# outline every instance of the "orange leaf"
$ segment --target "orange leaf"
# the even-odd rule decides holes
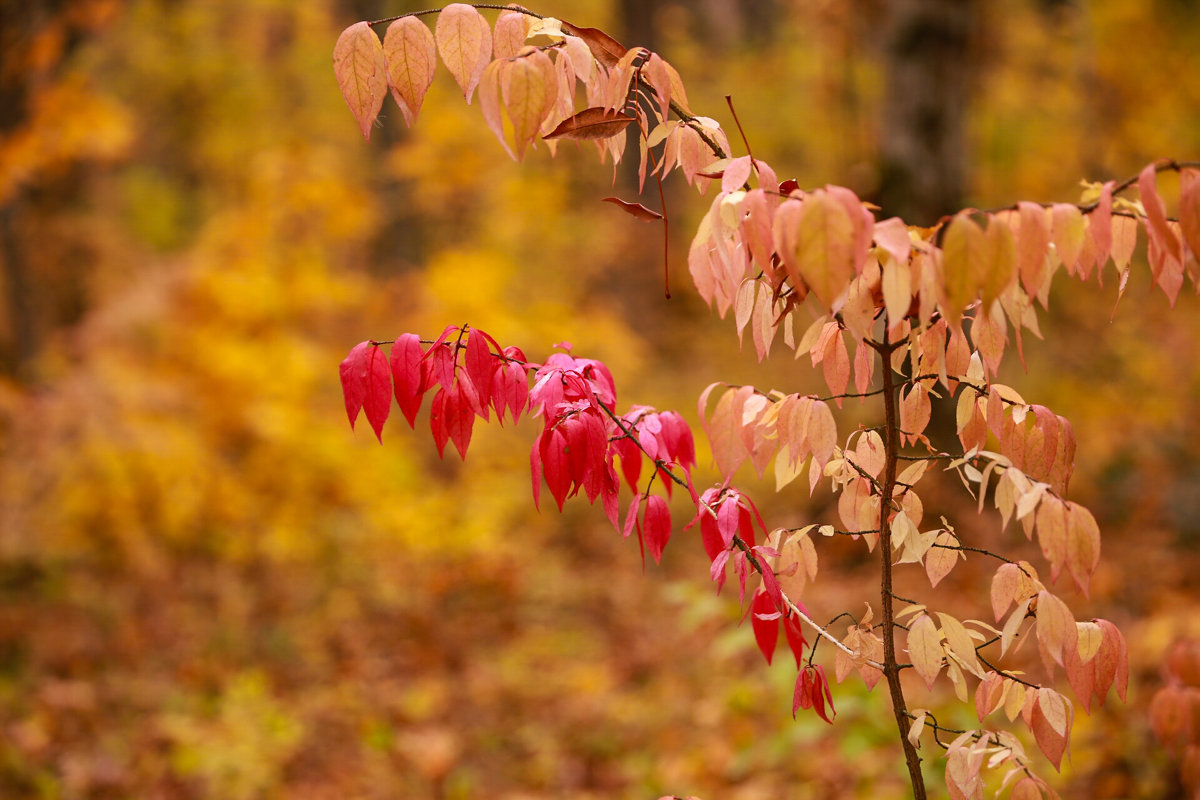
[[[960,319],[964,308],[974,300],[989,269],[990,254],[987,240],[983,231],[970,217],[968,212],[962,212],[953,219],[946,231],[943,241],[943,294],[941,301],[943,311],[952,324]]]
[[[1096,520],[1088,509],[1072,502],[1067,502],[1066,562],[1073,579],[1082,592],[1087,596],[1090,577],[1098,565],[1100,553],[1100,535]]]
[[[612,203],[623,209],[632,216],[642,221],[649,222],[657,221],[663,219],[662,214],[647,208],[639,203],[633,203],[622,200],[616,197],[606,197],[601,201]]]
[[[611,36],[599,29],[579,27],[563,20],[562,29],[566,32],[580,38],[586,43],[594,58],[606,68],[611,68],[616,65],[628,50]]]
[[[1050,240],[1045,211],[1039,204],[1023,201],[1017,205],[1020,223],[1017,242],[1018,272],[1027,294],[1034,296],[1039,292],[1045,273],[1045,258]]]
[[[407,16],[395,21],[387,29],[383,43],[383,53],[386,60],[388,84],[394,99],[401,109],[407,125],[411,127],[417,116],[426,93],[433,80],[436,63],[436,46],[433,34],[417,17]]]
[[[984,307],[990,307],[992,302],[1003,294],[1017,277],[1016,239],[1010,226],[1005,222],[993,217],[989,221],[986,233],[987,243],[989,251],[988,262],[988,270],[984,273],[981,287]]]
[[[436,25],[436,39],[438,53],[460,87],[468,104],[485,68],[491,60],[492,43],[491,38],[491,29],[485,18],[473,7],[460,3],[451,3],[440,12]]]
[[[622,132],[633,121],[633,117],[601,107],[590,107],[564,120],[552,131],[542,138],[549,139],[596,140],[610,138]]]
[[[1062,757],[1065,751],[1070,729],[1070,713],[1065,700],[1059,693],[1047,688],[1042,688],[1037,691],[1037,697],[1032,709],[1029,726],[1039,747],[1054,766],[1056,770],[1060,769]]]
[[[356,119],[365,138],[369,140],[371,128],[380,110],[387,91],[387,67],[381,42],[365,21],[346,28],[340,35],[335,45],[333,59],[335,75],[344,98]]]
[[[1063,665],[1063,653],[1068,648],[1075,648],[1077,644],[1077,629],[1073,615],[1063,601],[1045,589],[1038,593],[1037,604],[1037,638],[1044,647],[1046,653],[1059,665]],[[1047,671],[1051,670],[1051,665],[1047,664]]]

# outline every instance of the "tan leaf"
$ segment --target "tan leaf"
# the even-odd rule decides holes
[[[1072,613],[1063,601],[1048,591],[1044,590],[1038,593],[1037,604],[1037,637],[1051,658],[1059,665],[1063,665],[1063,653],[1066,648],[1075,648],[1077,633],[1076,624]],[[1047,665],[1048,671],[1052,667]]]
[[[435,33],[438,52],[446,66],[454,77],[469,104],[485,68],[491,61],[492,50],[491,29],[486,19],[472,6],[461,3],[452,3],[444,8],[438,16]]]
[[[950,650],[958,659],[965,669],[977,677],[983,678],[983,670],[978,658],[975,648],[974,640],[960,621],[951,615],[941,612],[937,612],[942,625],[942,630]]]
[[[1068,271],[1073,274],[1082,251],[1086,232],[1083,216],[1077,206],[1060,203],[1053,206],[1051,212],[1052,219],[1051,237],[1059,258]]]
[[[333,61],[335,75],[344,98],[358,123],[363,136],[369,140],[372,125],[378,115],[387,92],[387,67],[381,42],[365,21],[349,26],[340,34],[334,48]]]
[[[1029,597],[1019,602],[1003,627],[1001,634],[1001,657],[1007,653],[1017,635],[1020,625],[1025,621],[1031,601]]]
[[[1103,632],[1098,624],[1094,622],[1082,622],[1077,624],[1077,651],[1081,663],[1087,664],[1094,658],[1099,651],[1103,640]]]
[[[926,614],[920,614],[909,626],[907,638],[909,657],[916,671],[931,689],[943,665],[943,650],[937,628],[932,618]]]
[[[510,62],[500,75],[501,95],[512,126],[517,159],[521,161],[526,148],[537,136],[543,120],[552,107],[556,97],[557,80],[552,63],[545,52],[535,50]]]
[[[961,552],[957,549],[959,543],[949,532],[943,531],[936,536],[934,544],[925,555],[925,569],[933,588],[954,568],[961,556]]]
[[[433,80],[437,60],[436,45],[433,34],[417,17],[407,16],[394,21],[387,29],[383,43],[383,52],[386,60],[388,84],[393,98],[401,110],[407,125],[411,126],[416,119],[427,91]]]

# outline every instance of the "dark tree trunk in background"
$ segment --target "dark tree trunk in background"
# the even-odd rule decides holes
[[[880,147],[880,188],[877,200],[885,216],[900,215],[909,223],[930,225],[940,217],[961,207],[965,195],[966,119],[970,71],[969,57],[971,34],[977,11],[977,0],[889,0],[883,59],[885,88]]]

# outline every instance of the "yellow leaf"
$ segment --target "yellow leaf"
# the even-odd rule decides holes
[[[948,320],[953,324],[960,319],[964,308],[976,298],[989,267],[989,247],[984,232],[970,217],[968,213],[964,212],[956,216],[947,228],[943,241],[943,272],[941,306]]]

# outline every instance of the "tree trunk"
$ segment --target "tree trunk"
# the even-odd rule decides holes
[[[879,203],[885,216],[899,215],[911,223],[928,225],[961,207],[965,193],[966,117],[969,83],[969,46],[978,0],[891,0],[888,5],[887,31],[883,57],[886,86],[882,124]]]

